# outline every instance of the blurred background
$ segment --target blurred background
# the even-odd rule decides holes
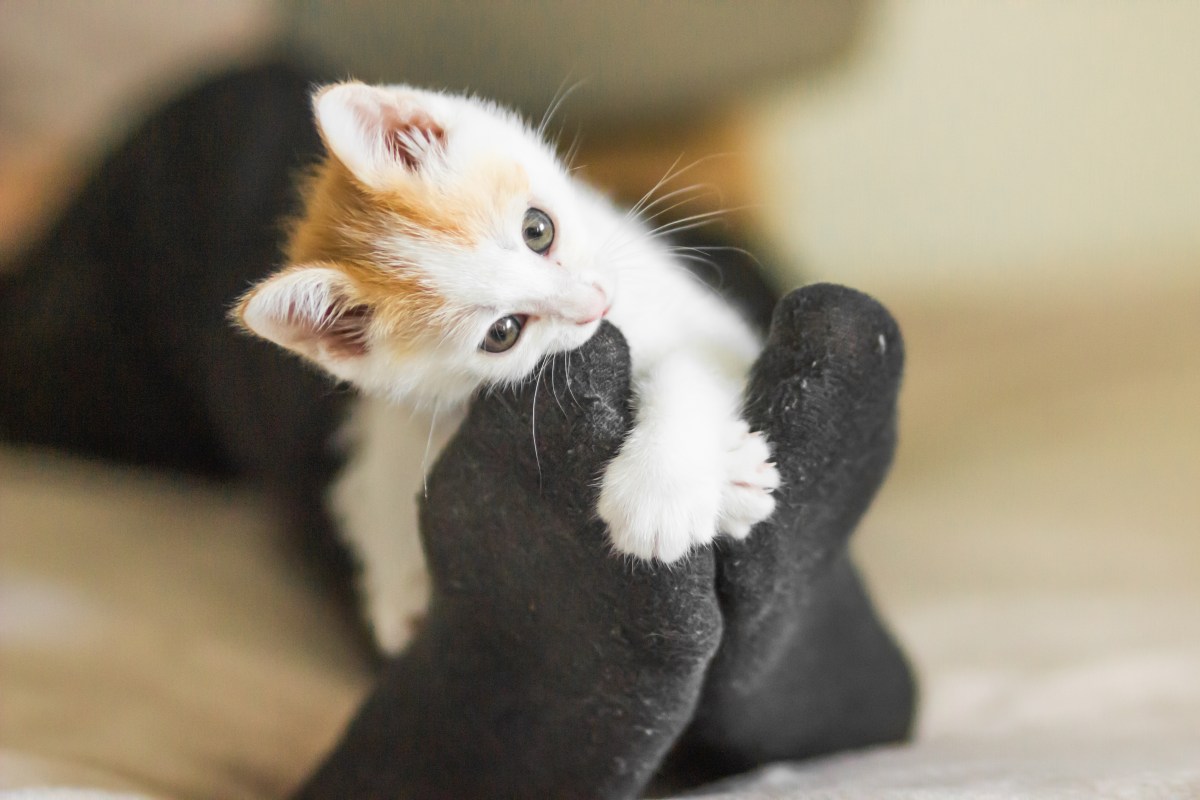
[[[1097,687],[1036,681],[1036,670],[1104,662],[1114,675],[1144,676],[1145,659],[1177,644],[1200,645],[1200,87],[1200,5],[1182,0],[1021,2],[1017,0],[699,3],[443,3],[406,6],[368,0],[348,6],[311,0],[211,0],[204,2],[0,2],[0,256],[13,253],[46,223],[105,150],[157,103],[207,75],[281,50],[303,51],[345,76],[473,89],[519,106],[536,119],[567,88],[579,83],[560,112],[565,142],[581,137],[579,164],[618,197],[637,198],[673,165],[704,159],[680,181],[718,186],[697,203],[734,208],[722,230],[748,242],[785,288],[822,278],[874,293],[898,316],[909,346],[900,453],[892,475],[854,544],[877,596],[927,678],[921,735],[934,739],[976,733],[985,715],[994,729],[1034,724],[1036,699],[1075,697],[1081,721]],[[79,488],[93,479],[69,469],[50,482],[45,471],[9,457],[0,471],[3,526],[77,527],[96,517],[135,530],[148,503],[160,517],[229,530],[229,503],[243,509],[242,531],[271,526],[251,498],[168,493],[146,476],[120,478],[121,509]],[[319,752],[361,681],[344,678],[303,746]],[[1145,705],[1145,693],[1133,690],[1113,700],[1127,719]],[[269,764],[271,754],[248,743],[237,757]],[[281,766],[273,781],[295,777]]]
[[[137,122],[140,113],[201,77],[285,43],[333,67],[333,74],[471,90],[506,101],[538,118],[561,90],[576,87],[564,107],[565,138],[631,164],[659,148],[687,162],[716,152],[730,155],[724,190],[757,205],[753,217],[788,266],[804,262],[808,274],[887,287],[921,281],[1001,287],[1028,276],[1088,283],[1124,272],[1190,270],[1200,249],[1200,164],[1195,143],[1200,140],[1200,53],[1192,45],[1200,24],[1200,8],[1179,0],[1095,4],[1080,0],[1048,4],[995,0],[964,4],[814,0],[741,4],[615,3],[600,5],[442,2],[398,7],[383,0],[355,3],[353,11],[316,0],[215,0],[206,3],[64,2],[4,4],[0,11],[0,144],[6,178],[5,235],[34,209],[8,200],[19,177],[36,184],[22,191],[54,192],[41,178],[57,166],[75,168]],[[663,172],[652,162],[645,173],[608,179],[631,193],[638,179],[656,181]],[[614,141],[633,153],[610,155]]]

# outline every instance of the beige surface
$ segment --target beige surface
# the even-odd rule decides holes
[[[878,584],[899,603],[934,600],[945,590],[985,593],[994,589],[1159,592],[1196,588],[1200,578],[1200,308],[1200,270],[1189,279],[1156,280],[1154,270],[1140,283],[1083,286],[1073,292],[1040,292],[1036,286],[1011,287],[1005,295],[896,298],[890,303],[904,330],[908,347],[908,369],[902,403],[901,447],[896,470],[863,531],[864,554]],[[937,543],[937,556],[927,569],[913,554]]]
[[[1077,738],[1103,731],[1130,732],[1168,707],[1180,712],[1181,730],[1200,731],[1200,571],[1200,273],[1191,281],[1083,288],[1073,296],[1014,290],[1006,297],[896,299],[893,305],[908,342],[908,372],[902,402],[901,447],[895,470],[858,535],[856,547],[876,592],[927,675],[921,732],[933,738],[1025,729],[1058,719]]]
[[[136,788],[175,797],[259,798],[281,796],[330,743],[366,683],[366,666],[355,659],[354,640],[337,626],[329,609],[297,582],[271,514],[251,497],[199,484],[52,459],[2,453],[0,464],[0,743],[0,789],[40,778],[114,789]]]

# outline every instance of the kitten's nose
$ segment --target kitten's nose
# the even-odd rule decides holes
[[[579,326],[590,324],[605,316],[611,308],[611,304],[607,295],[599,285],[593,283],[572,320]]]

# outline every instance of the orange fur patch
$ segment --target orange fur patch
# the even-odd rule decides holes
[[[398,182],[378,195],[379,202],[404,225],[418,232],[432,233],[450,243],[470,248],[490,233],[489,226],[503,212],[514,197],[527,195],[529,190],[528,179],[520,165],[498,160],[483,163],[458,185],[431,191],[417,180]]]
[[[413,275],[354,262],[334,265],[351,279],[358,293],[352,300],[371,309],[374,328],[396,349],[402,352],[433,333],[432,329],[438,316],[444,311],[444,302],[434,291]]]
[[[487,235],[498,214],[508,208],[514,196],[528,195],[528,178],[520,165],[499,161],[482,163],[470,178],[453,187],[432,190],[417,177],[399,180],[382,192],[363,188],[336,158],[328,158],[316,168],[303,185],[304,212],[291,226],[287,255],[293,264],[323,262],[347,275],[357,290],[352,302],[365,304],[371,309],[374,323],[392,344],[404,350],[431,331],[437,320],[448,316],[445,302],[423,277],[419,265],[378,264],[380,242],[399,234],[440,240],[447,245],[468,250]]]

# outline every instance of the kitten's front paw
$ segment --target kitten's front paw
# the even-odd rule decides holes
[[[613,545],[619,551],[643,559],[671,563],[685,556],[693,547],[710,543],[717,533],[719,492],[714,481],[701,479],[691,470],[677,469],[678,465],[664,464],[636,448],[624,448],[606,470],[597,509],[599,516],[608,524]]]
[[[772,492],[780,486],[780,476],[775,466],[770,460],[770,448],[763,434],[751,431],[746,423],[739,420],[731,427],[728,437],[727,475],[721,497],[719,527],[722,532],[739,539],[747,537],[753,525],[769,517],[774,510],[775,502]]]
[[[771,515],[776,505],[772,493],[780,484],[780,476],[770,459],[770,448],[762,434],[751,431],[741,420],[731,422],[721,438],[712,441],[713,448],[665,450],[631,440],[609,466],[605,474],[597,511],[609,527],[612,541],[617,550],[647,560],[676,561],[694,547],[709,544],[719,532],[740,539],[746,537],[754,525]]]

